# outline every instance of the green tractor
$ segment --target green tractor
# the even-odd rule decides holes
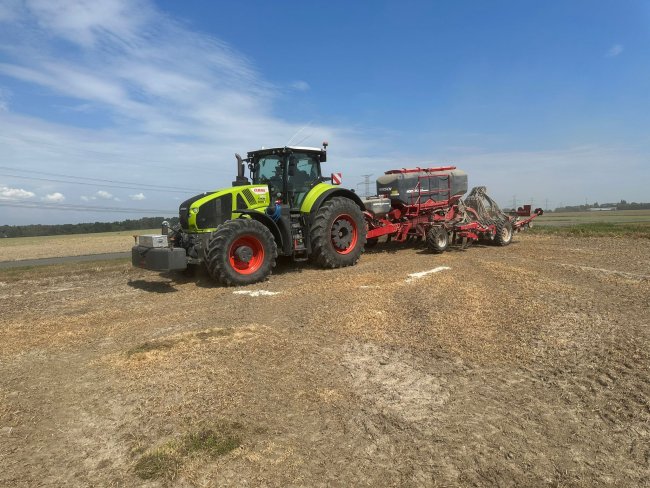
[[[196,195],[181,204],[179,210],[179,224],[170,229],[164,222],[161,235],[137,236],[137,245],[132,248],[132,262],[134,266],[157,271],[183,270],[189,267],[204,266],[215,280],[225,285],[246,285],[262,281],[270,275],[278,255],[289,256],[295,261],[305,261],[309,259],[326,268],[338,268],[355,264],[364,250],[367,229],[363,214],[365,208],[361,199],[353,191],[333,185],[335,177],[322,177],[321,164],[327,160],[327,142],[320,148],[296,147],[271,148],[248,152],[245,159],[237,155],[237,176],[231,188]],[[250,172],[250,180],[245,175],[246,166]]]

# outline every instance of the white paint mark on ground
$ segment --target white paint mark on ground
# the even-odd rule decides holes
[[[233,294],[246,295],[248,295],[252,297],[267,296],[271,296],[279,294],[281,292],[274,292],[263,290],[252,291],[244,290],[238,290],[233,292]]]
[[[378,285],[361,285],[357,288],[362,289],[377,289],[382,288]]]
[[[408,275],[409,277],[404,281],[408,283],[421,278],[430,274],[436,273],[442,271],[452,269],[449,267],[445,266],[441,266],[430,270],[414,273]]]

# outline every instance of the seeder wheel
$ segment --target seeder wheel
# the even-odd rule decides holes
[[[508,220],[502,220],[497,224],[496,229],[496,234],[494,240],[495,244],[502,246],[506,246],[510,244],[512,240],[513,236],[513,230],[511,222]]]
[[[449,246],[450,240],[449,235],[445,229],[441,227],[431,227],[426,234],[426,240],[427,246],[430,251],[434,253],[441,253],[445,251]]]

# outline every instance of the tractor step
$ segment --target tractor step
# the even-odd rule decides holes
[[[304,261],[308,260],[308,251],[305,242],[303,218],[300,212],[290,212],[290,225],[292,240],[292,257],[294,261]]]

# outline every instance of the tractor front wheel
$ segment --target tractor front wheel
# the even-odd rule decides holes
[[[211,276],[218,282],[228,286],[236,286],[247,285],[265,280],[270,274],[276,263],[277,253],[277,247],[273,236],[269,229],[260,222],[250,219],[243,218],[225,222],[215,231],[208,242],[206,253],[206,266]]]
[[[353,265],[358,261],[366,243],[366,225],[362,212],[355,202],[345,197],[335,197],[324,202],[315,215],[310,231],[312,246],[312,256],[315,262],[326,268],[338,268]]]
[[[447,250],[449,246],[450,241],[448,232],[442,227],[431,227],[426,234],[426,240],[427,246],[430,251],[434,253],[441,253]]]

